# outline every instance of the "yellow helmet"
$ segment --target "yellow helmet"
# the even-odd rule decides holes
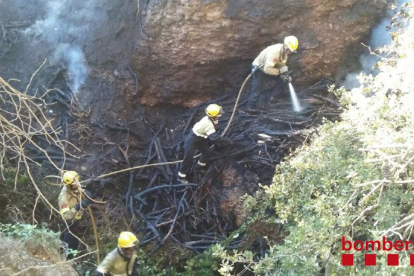
[[[298,39],[294,36],[286,36],[284,40],[284,45],[288,48],[293,52],[295,52],[297,50],[298,46]]]
[[[70,185],[74,182],[79,182],[79,176],[77,172],[73,171],[65,171],[63,175],[62,180],[65,186],[66,185]]]
[[[135,246],[138,245],[139,241],[135,235],[131,232],[123,231],[125,232],[121,232],[118,239],[118,247],[121,248],[130,248]]]
[[[209,104],[205,110],[207,116],[212,117],[218,117],[222,115],[222,107],[216,104]]]

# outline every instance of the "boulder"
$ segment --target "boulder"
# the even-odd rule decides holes
[[[59,259],[59,254],[53,249],[48,248],[41,245],[34,246],[21,241],[7,238],[0,236],[0,276],[20,275],[21,276],[78,276],[78,273],[74,270],[70,264]]]

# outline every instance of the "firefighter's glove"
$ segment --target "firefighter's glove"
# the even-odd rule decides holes
[[[253,74],[260,68],[258,66],[254,65],[253,64],[251,73]]]
[[[286,73],[281,75],[281,79],[285,82],[291,82],[292,81],[291,76]]]
[[[79,203],[75,206],[75,208],[78,212],[81,208],[82,210],[85,209],[93,203],[92,201],[86,198],[84,199]]]
[[[286,66],[284,66],[280,68],[279,71],[280,74],[284,74],[288,72],[288,67]]]

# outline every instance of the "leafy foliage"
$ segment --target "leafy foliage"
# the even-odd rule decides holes
[[[0,235],[4,237],[11,238],[15,241],[16,247],[23,246],[35,256],[45,260],[49,260],[55,262],[62,261],[61,255],[57,253],[61,250],[61,242],[59,238],[60,233],[54,232],[46,227],[48,225],[33,225],[21,223],[9,224],[0,224]]]
[[[3,235],[8,237],[19,238],[26,240],[33,237],[38,238],[43,242],[50,239],[59,239],[59,233],[55,233],[47,228],[42,226],[38,228],[38,225],[34,225],[19,223],[14,224],[0,224],[0,233]]]
[[[143,251],[142,250],[138,250],[138,275],[148,275],[159,276],[166,275],[165,271],[164,271],[160,269],[159,268],[158,264],[154,263],[154,261],[150,259],[148,255]]]
[[[414,26],[407,24],[407,19],[412,18],[414,10],[405,6],[398,19],[393,19],[393,24],[405,27],[392,32],[393,42],[391,46],[381,50],[383,57],[378,65],[380,72],[376,77],[360,75],[361,86],[351,91],[331,88],[332,92],[340,96],[342,104],[345,108],[340,122],[326,122],[310,134],[312,143],[299,149],[278,166],[272,185],[263,188],[253,197],[245,198],[246,205],[253,213],[252,219],[262,219],[283,224],[285,234],[284,243],[279,245],[269,240],[269,248],[266,255],[257,261],[251,251],[238,251],[228,252],[219,247],[215,248],[214,255],[222,259],[220,271],[221,275],[234,275],[235,264],[243,264],[256,275],[374,275],[405,275],[413,272],[406,255],[399,252],[401,265],[393,268],[386,265],[386,255],[381,252],[374,252],[379,254],[376,267],[364,267],[364,252],[349,252],[355,254],[354,267],[345,267],[341,265],[341,253],[350,253],[341,251],[341,237],[351,240],[374,240],[386,236],[388,240],[404,240],[412,238],[412,232],[414,221],[411,215],[413,210],[414,132],[414,73],[412,69],[414,58],[413,48],[414,42]]]
[[[213,256],[214,249],[210,249],[195,257],[188,261],[187,263],[185,272],[173,274],[178,276],[214,276],[221,275],[217,272],[219,268],[219,259]]]
[[[332,88],[331,92],[337,94],[345,108],[340,122],[325,121],[323,125],[308,133],[311,143],[302,147],[285,159],[278,167],[272,185],[261,188],[254,197],[246,196],[244,201],[251,214],[246,224],[232,237],[257,234],[251,226],[258,221],[283,225],[283,242],[279,243],[271,234],[261,237],[267,242],[266,253],[260,256],[249,250],[230,251],[225,249],[225,244],[217,245],[188,261],[185,272],[170,270],[167,275],[190,276],[242,275],[246,272],[257,275],[409,275],[414,272],[409,265],[409,256],[398,251],[386,252],[400,254],[400,266],[395,268],[386,265],[387,258],[385,252],[377,252],[377,267],[364,267],[364,252],[351,251],[355,256],[354,267],[341,267],[341,252],[341,238],[352,240],[375,240],[385,236],[390,240],[413,239],[412,232],[414,225],[413,207],[414,159],[414,72],[411,67],[414,62],[414,25],[406,23],[413,17],[413,3],[410,10],[405,6],[392,21],[393,26],[400,27],[392,32],[393,44],[376,52],[383,56],[376,66],[381,72],[376,76],[360,75],[361,86],[351,91]],[[0,224],[0,233],[24,240],[31,239],[47,244],[52,241],[59,243],[57,234],[34,225],[20,224]],[[141,275],[166,275],[141,251],[139,270]],[[19,180],[12,183],[28,182],[27,176]]]

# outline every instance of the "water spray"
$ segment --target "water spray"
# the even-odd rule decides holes
[[[301,110],[302,109],[296,94],[292,84],[289,82],[288,84],[291,97],[292,101],[293,108],[295,112],[300,112]]]
[[[296,94],[292,84],[291,81],[292,81],[291,76],[287,73],[283,74],[282,73],[281,77],[283,81],[288,82],[288,85],[292,102],[293,108],[295,112],[300,112],[301,110],[302,109]]]

